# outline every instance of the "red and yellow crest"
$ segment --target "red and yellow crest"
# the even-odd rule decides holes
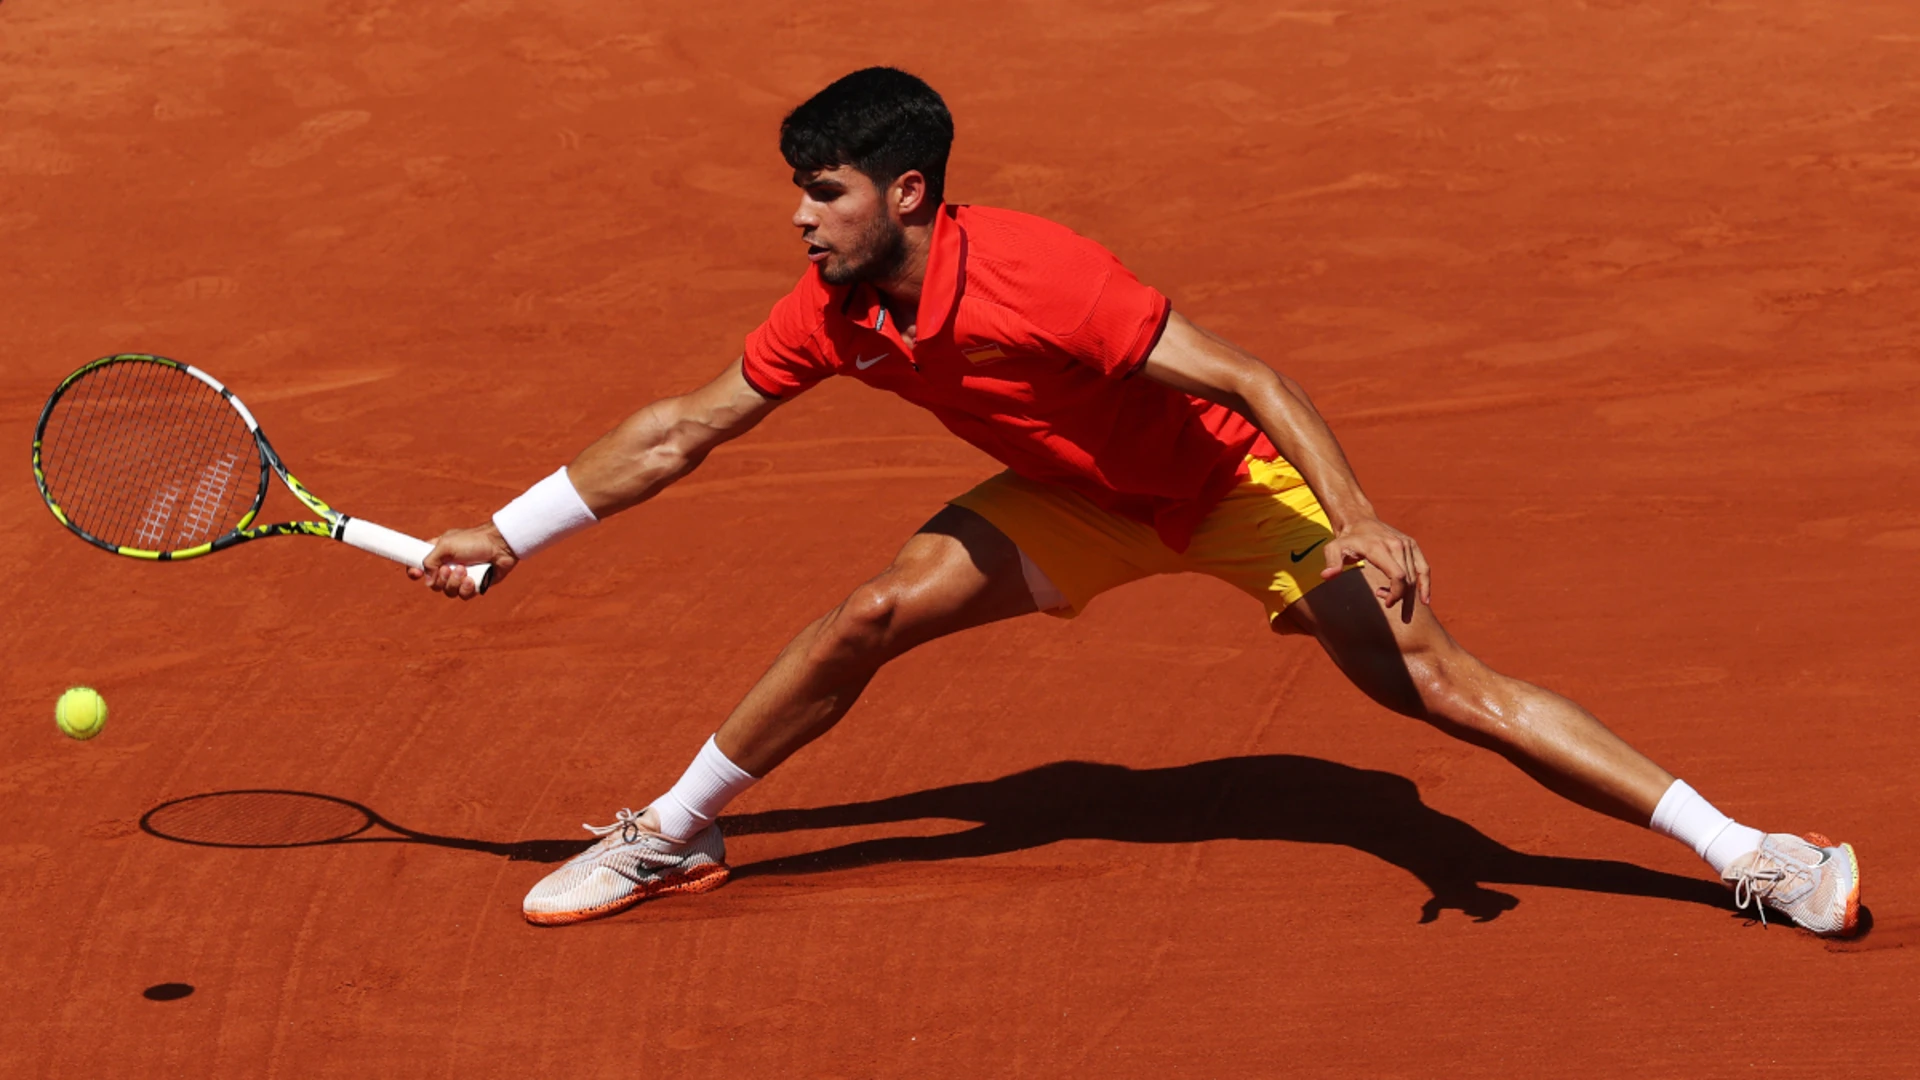
[[[1000,345],[990,343],[963,348],[961,351],[968,361],[977,366],[1008,359],[1009,355]]]

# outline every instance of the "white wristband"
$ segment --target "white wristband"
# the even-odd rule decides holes
[[[598,520],[569,480],[567,468],[563,467],[527,490],[493,515],[494,525],[517,557],[525,558],[561,539],[595,524]]]

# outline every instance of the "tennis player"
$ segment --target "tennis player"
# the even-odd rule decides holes
[[[726,804],[839,722],[883,664],[925,641],[1035,611],[1070,619],[1101,593],[1149,575],[1190,571],[1218,576],[1262,604],[1273,631],[1312,635],[1342,672],[1379,704],[1497,753],[1564,798],[1687,843],[1765,921],[1767,908],[1820,935],[1844,935],[1858,928],[1860,873],[1853,848],[1813,834],[1766,833],[1733,820],[1565,697],[1496,672],[1453,641],[1430,609],[1430,566],[1418,543],[1377,516],[1329,428],[1298,383],[1186,319],[1100,245],[1036,216],[944,201],[944,179],[954,127],[942,97],[916,76],[873,67],[835,81],[784,119],[779,142],[801,196],[792,220],[812,265],[745,342],[744,354],[701,388],[647,405],[477,527],[442,534],[419,577],[450,597],[474,595],[461,565],[491,563],[498,577],[557,540],[655,496],[781,406],[830,376],[853,378],[927,408],[953,433],[1001,461],[1007,470],[955,498],[909,539],[890,565],[796,635],[669,790],[637,814],[623,809],[594,845],[535,884],[523,905],[530,922],[561,925],[612,914],[651,897],[717,888],[728,876],[718,818]]]

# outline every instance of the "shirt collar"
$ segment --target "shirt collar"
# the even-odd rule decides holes
[[[967,251],[967,235],[957,219],[958,207],[943,203],[936,214],[916,317],[915,338],[923,340],[933,337],[943,329],[963,292]]]

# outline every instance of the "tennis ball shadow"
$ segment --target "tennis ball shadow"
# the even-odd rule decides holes
[[[166,982],[153,985],[144,990],[142,996],[150,1001],[166,1002],[182,999],[194,993],[196,988],[189,984],[177,982]]]

